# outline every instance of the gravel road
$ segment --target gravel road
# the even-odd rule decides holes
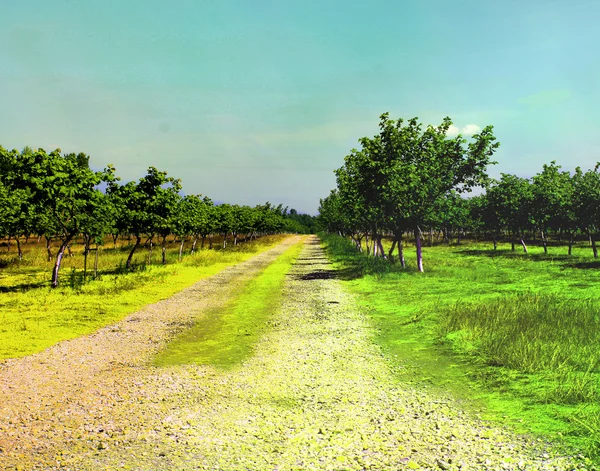
[[[151,358],[174,335],[210,309],[229,299],[243,280],[253,276],[300,238],[290,238],[282,245],[135,314],[88,337],[64,342],[37,355],[0,364],[0,469],[143,470],[400,470],[404,469],[541,470],[586,469],[573,457],[557,455],[550,445],[517,436],[473,418],[450,398],[440,397],[417,387],[400,384],[374,341],[374,329],[340,281],[331,276],[330,265],[316,237],[309,237],[299,258],[286,279],[282,306],[271,320],[252,357],[234,369],[224,370],[209,366],[178,366],[159,368],[151,366]]]

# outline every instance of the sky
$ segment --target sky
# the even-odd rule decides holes
[[[509,173],[530,177],[553,159],[565,169],[593,167],[600,158],[600,27],[600,0],[443,1],[233,0],[100,0],[0,0],[0,145],[8,149],[28,147],[87,153],[96,170],[112,163],[124,182],[141,178],[151,165],[182,181],[185,194],[203,194],[219,202],[254,205],[268,201],[313,214],[335,184],[334,172],[362,137],[376,135],[380,115],[387,111],[393,119],[418,117],[421,123],[438,125],[446,115],[454,122],[453,132],[467,136],[491,124],[501,146],[493,158],[499,163],[489,169],[492,176]]]

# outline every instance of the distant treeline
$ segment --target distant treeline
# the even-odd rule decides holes
[[[180,254],[186,239],[190,239],[192,252],[196,249],[198,240],[204,245],[206,238],[211,248],[213,235],[221,235],[224,247],[229,242],[237,244],[241,236],[248,241],[261,235],[286,232],[297,233],[310,233],[314,231],[314,218],[279,205],[275,206],[268,202],[254,207],[225,204],[215,205],[210,198],[200,195],[181,195],[182,186],[180,181],[153,167],[149,167],[146,175],[136,181],[121,184],[111,164],[101,171],[93,171],[89,165],[89,156],[83,153],[62,154],[60,148],[48,153],[42,149],[6,150],[0,146],[0,236],[15,240],[18,248],[19,258],[22,258],[21,239],[34,235],[45,238],[50,258],[50,242],[55,239],[60,241],[52,277],[52,285],[56,287],[62,258],[67,247],[77,237],[83,237],[86,255],[92,244],[100,244],[110,234],[115,240],[120,236],[132,236],[135,240],[127,259],[126,266],[130,269],[134,253],[146,238],[145,244],[157,239],[161,242],[164,264],[167,237],[173,235],[181,239]]]

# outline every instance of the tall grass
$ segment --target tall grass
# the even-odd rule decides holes
[[[600,360],[600,320],[599,311],[600,303],[596,300],[574,300],[556,295],[532,294],[518,294],[483,303],[460,302],[440,312],[439,317],[440,336],[451,344],[456,351],[466,353],[489,365],[504,366],[525,373],[567,370],[581,372],[597,371]]]
[[[571,299],[555,295],[533,294],[522,294],[510,296],[505,296],[488,303],[458,303],[440,312],[438,325],[440,337],[457,354],[469,357],[473,363],[489,367],[478,375],[486,383],[506,388],[535,403],[575,406],[557,413],[567,424],[563,433],[578,436],[589,454],[597,457],[600,450],[600,321],[599,311],[600,303],[597,299]],[[502,374],[499,368],[524,374],[518,377]]]

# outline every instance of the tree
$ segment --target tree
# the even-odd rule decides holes
[[[36,152],[21,154],[21,160],[23,172],[22,182],[32,194],[32,199],[38,211],[46,216],[38,219],[38,230],[45,233],[48,241],[53,233],[61,237],[61,244],[58,250],[52,274],[52,287],[58,286],[58,276],[64,252],[74,237],[81,233],[84,226],[96,209],[98,187],[102,182],[111,183],[114,179],[114,167],[108,166],[104,171],[98,172],[92,171],[89,166],[89,156],[82,153],[76,154],[72,153],[61,156],[59,148],[49,154],[39,148]]]
[[[178,195],[181,186],[179,180],[167,176],[166,172],[158,170],[152,166],[147,169],[147,174],[137,182],[129,182],[124,185],[119,185],[112,181],[107,190],[113,201],[118,212],[117,223],[120,232],[135,235],[136,241],[129,254],[126,263],[127,269],[131,269],[133,255],[141,244],[142,235],[146,234],[148,237],[147,242],[151,243],[153,236],[158,233],[163,235],[163,264],[165,260],[165,253],[166,237],[171,231],[170,225],[171,217],[176,210]]]
[[[423,271],[421,240],[421,227],[434,221],[436,209],[451,192],[463,193],[478,185],[485,185],[488,180],[486,171],[492,156],[499,145],[492,132],[492,126],[488,126],[479,133],[474,135],[469,143],[459,135],[454,138],[447,137],[452,121],[446,117],[438,127],[428,126],[424,131],[417,118],[409,119],[405,125],[403,119],[390,120],[388,112],[380,116],[380,133],[372,138],[361,138],[362,151],[354,151],[345,160],[344,167],[336,172],[340,194],[352,194],[345,187],[351,187],[359,197],[357,203],[367,216],[371,231],[376,239],[381,239],[377,233],[379,226],[386,222],[396,239],[406,230],[413,230],[417,249],[417,266],[419,271]]]
[[[222,235],[223,239],[223,243],[222,247],[226,249],[227,243],[227,238],[229,233],[233,231],[234,221],[234,217],[233,213],[232,206],[228,204],[222,204],[215,207],[215,211],[214,215],[215,219],[216,231]]]
[[[17,150],[8,151],[0,146],[0,229],[3,234],[16,240],[19,260],[23,259],[23,254],[20,240],[20,236],[29,236],[34,230],[34,221],[35,209],[30,189],[24,180],[27,169],[23,167],[21,156]],[[29,148],[25,148],[23,152],[28,153],[32,152]]]
[[[543,244],[544,252],[547,253],[547,234],[549,229],[553,229],[556,231],[567,226],[571,226],[570,221],[572,219],[569,208],[571,204],[573,189],[569,172],[560,172],[561,167],[553,161],[548,165],[543,164],[543,170],[532,178],[531,212],[532,220],[539,231]],[[569,227],[570,234],[569,253],[571,253],[572,243],[572,232]]]
[[[494,182],[488,189],[486,193],[487,203],[487,208],[495,214],[495,218],[501,222],[501,224],[509,230],[511,234],[511,245],[513,252],[515,249],[515,240],[518,237],[524,251],[527,252],[527,247],[524,241],[524,231],[530,224],[530,212],[532,197],[531,185],[528,179],[509,174],[501,174],[501,178],[499,182]]]
[[[598,253],[596,245],[596,237],[600,223],[600,162],[595,168],[584,173],[578,166],[573,177],[573,194],[574,208],[577,224],[582,231],[587,232],[591,242],[594,258],[598,258]]]
[[[95,249],[96,253],[94,267],[94,278],[97,274],[98,262],[98,246],[102,244],[105,236],[110,233],[115,224],[116,214],[114,205],[112,200],[107,194],[97,191],[91,195],[92,199],[91,209],[90,213],[83,215],[81,227],[81,232],[84,242],[84,271],[83,278],[85,283],[87,272],[87,261],[91,248],[92,242],[96,245]]]

